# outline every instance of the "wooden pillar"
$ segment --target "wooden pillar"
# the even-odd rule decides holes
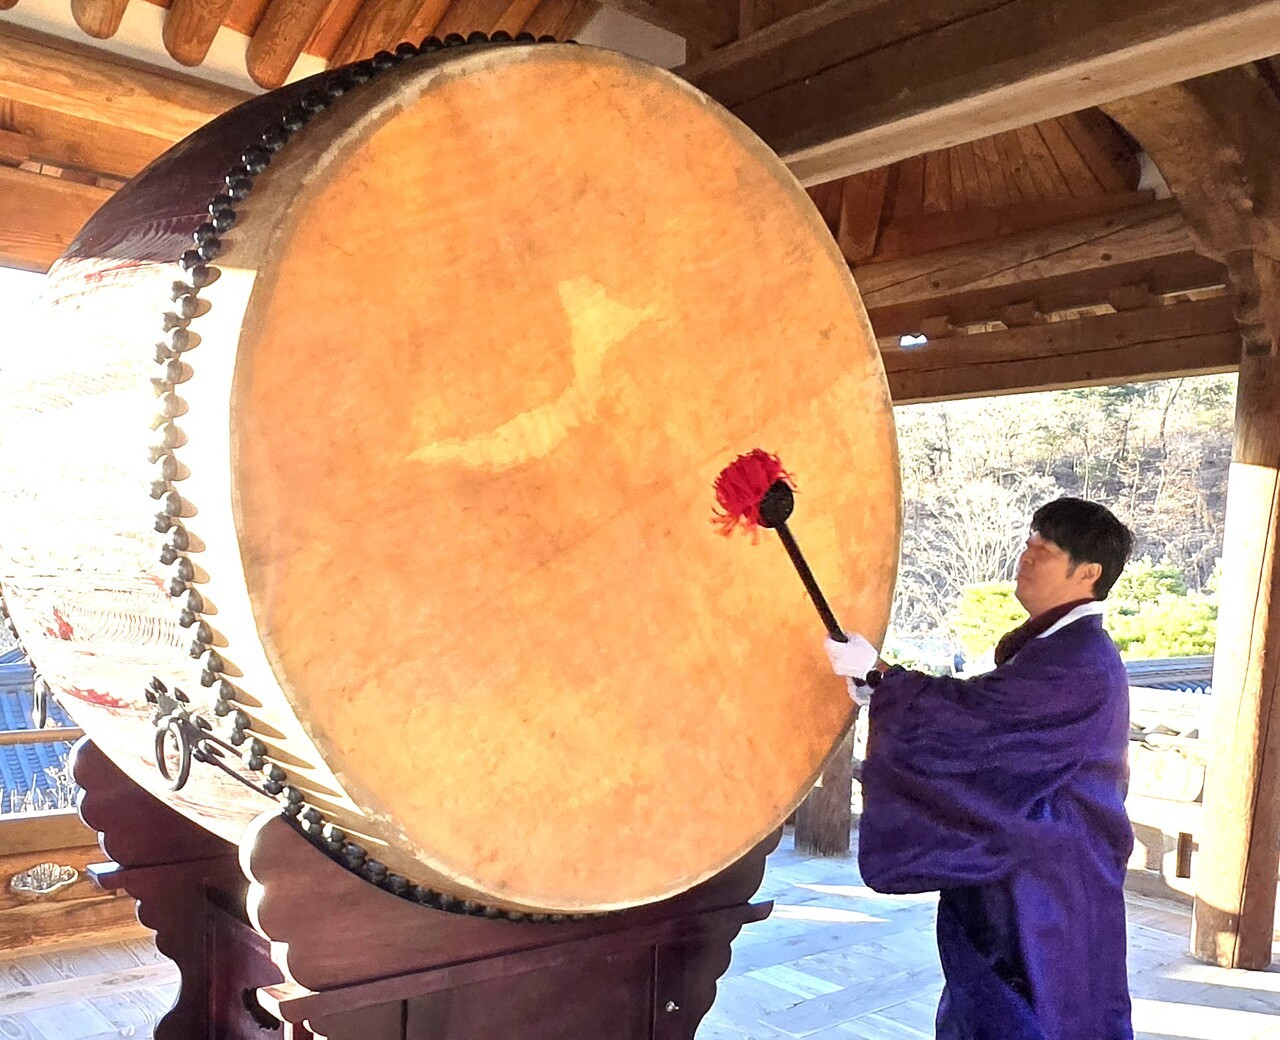
[[[828,762],[821,781],[821,786],[815,787],[796,812],[795,837],[795,849],[803,853],[825,856],[846,856],[850,853],[854,726]]]
[[[1270,964],[1278,866],[1276,801],[1280,796],[1280,603],[1272,610],[1273,598],[1280,587],[1276,556],[1280,487],[1280,222],[1271,201],[1280,196],[1280,97],[1258,67],[1250,64],[1108,104],[1106,110],[1142,143],[1181,204],[1199,250],[1227,264],[1243,343],[1224,543],[1224,572],[1220,588],[1214,675],[1212,749],[1205,787],[1204,830],[1197,837],[1200,850],[1193,873],[1197,894],[1191,951],[1198,959],[1225,966],[1261,969]]]
[[[1241,292],[1246,307],[1256,303],[1263,319],[1257,335],[1247,336],[1239,374],[1232,463],[1229,481],[1213,683],[1212,753],[1205,788],[1204,832],[1200,834],[1192,951],[1198,959],[1224,966],[1263,970],[1270,964],[1277,892],[1280,779],[1280,574],[1276,544],[1280,533],[1280,352],[1276,351],[1280,321],[1266,319],[1280,314],[1280,263],[1256,253],[1251,255],[1256,291]],[[1234,281],[1249,280],[1238,261],[1232,264]]]

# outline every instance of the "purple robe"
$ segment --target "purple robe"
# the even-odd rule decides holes
[[[1123,805],[1127,786],[1128,688],[1124,667],[1098,616],[1090,614],[1027,644],[1009,661],[987,674],[961,681],[894,669],[883,678],[870,703],[870,749],[863,769],[864,811],[860,827],[859,863],[865,883],[888,894],[940,890],[937,932],[945,985],[937,1017],[937,1040],[1133,1040],[1127,978],[1123,880],[1134,837]]]

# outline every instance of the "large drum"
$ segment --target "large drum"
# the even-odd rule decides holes
[[[899,534],[897,467],[890,404],[878,352],[846,265],[805,193],[767,148],[723,109],[674,76],[618,54],[572,45],[501,43],[389,54],[249,101],[176,146],[103,206],[51,272],[36,339],[8,342],[0,391],[0,570],[8,612],[44,680],[81,726],[134,780],[213,832],[236,842],[262,812],[287,812],[319,846],[384,888],[433,905],[556,914],[608,911],[669,897],[723,869],[779,824],[806,793],[850,723],[850,698],[824,662],[821,628],[777,539],[721,538],[711,521],[714,477],[737,454],[758,446],[777,453],[798,482],[792,528],[843,623],[879,638],[888,616]]]

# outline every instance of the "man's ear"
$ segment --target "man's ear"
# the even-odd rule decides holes
[[[1084,576],[1087,580],[1091,589],[1095,588],[1097,581],[1102,577],[1102,569],[1101,564],[1094,562],[1090,562],[1082,565],[1081,569]]]

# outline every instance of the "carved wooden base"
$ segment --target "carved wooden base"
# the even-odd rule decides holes
[[[158,949],[177,963],[183,977],[177,1004],[156,1027],[155,1040],[322,1040],[494,1040],[690,1040],[714,1000],[716,983],[729,964],[730,944],[744,923],[769,915],[771,903],[751,904],[776,834],[719,876],[672,900],[601,919],[557,924],[522,923],[460,916],[415,905],[370,885],[331,861],[279,816],[263,816],[241,850],[212,836],[133,784],[93,744],[83,740],[75,749],[74,776],[84,790],[80,812],[114,862],[90,869],[105,888],[123,888],[137,899],[139,919],[155,931]]]

